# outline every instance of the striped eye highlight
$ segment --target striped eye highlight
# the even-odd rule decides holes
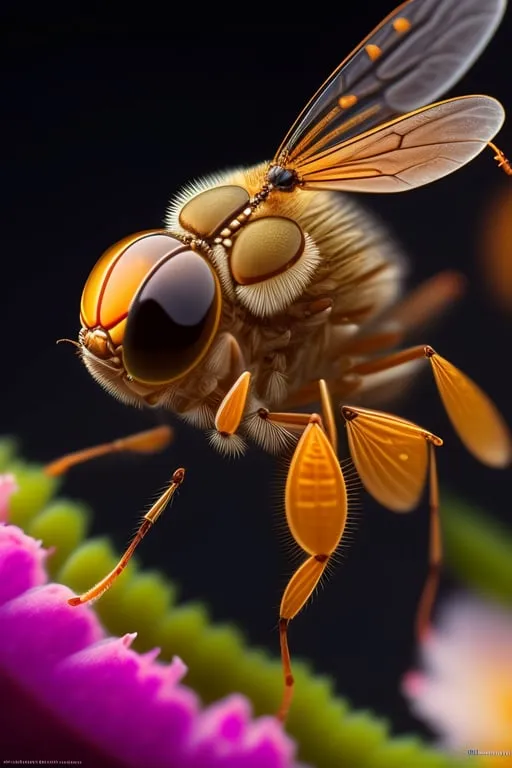
[[[221,308],[220,286],[213,270],[202,256],[192,250],[185,250],[174,254],[159,264],[142,285],[134,299],[129,312],[123,346],[123,359],[126,370],[134,378],[144,383],[155,384],[167,383],[183,376],[198,364],[210,347],[219,324]]]

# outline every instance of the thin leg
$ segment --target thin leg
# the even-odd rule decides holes
[[[289,650],[287,632],[289,620],[282,617],[279,622],[279,626],[280,646],[282,663],[284,680],[284,689],[281,704],[278,712],[277,717],[281,722],[285,722],[292,703],[294,686],[294,679],[291,666],[291,659]]]
[[[507,159],[502,150],[500,150],[493,142],[488,142],[488,146],[495,152],[494,160],[498,163],[498,167],[502,169],[506,174],[512,176],[512,167],[510,161]]]
[[[402,343],[405,336],[437,318],[445,309],[459,298],[463,291],[465,283],[464,279],[460,274],[453,271],[444,271],[426,281],[387,312],[385,316],[367,327],[362,327],[360,332],[350,339],[346,339],[332,357],[334,359],[348,355],[366,356],[385,352],[390,348]],[[340,380],[330,379],[326,381],[333,397],[339,400],[345,400],[358,389],[362,379],[354,373],[349,377],[344,377]],[[315,402],[317,395],[316,382],[309,382],[290,397],[286,404],[289,409],[304,407]]]
[[[326,380],[327,385],[332,397],[339,399],[345,399],[359,388],[363,378],[351,373],[350,375],[339,380],[333,379]],[[291,409],[305,407],[309,406],[318,401],[318,385],[316,381],[306,384],[296,392],[291,395],[286,402],[286,407]]]
[[[179,468],[173,474],[171,483],[151,508],[144,516],[138,531],[130,544],[114,569],[95,585],[90,589],[81,595],[68,600],[69,605],[75,606],[98,599],[110,588],[118,577],[126,567],[132,556],[135,550],[148,531],[154,524],[172,498],[176,490],[183,482],[185,475],[185,469]]]
[[[440,438],[413,423],[387,413],[343,405],[342,413],[345,418],[350,452],[361,480],[367,491],[382,505],[396,512],[408,512],[416,508],[421,499],[428,475],[430,506],[429,563],[427,576],[416,614],[416,632],[419,640],[423,639],[430,626],[431,615],[439,583],[442,555],[439,515],[439,496],[435,449],[443,444]]]
[[[430,515],[429,556],[429,565],[427,577],[417,611],[416,628],[417,639],[422,642],[430,628],[432,611],[436,598],[439,585],[442,562],[442,542],[439,511],[439,487],[434,443],[428,439],[429,451],[429,493]]]
[[[376,359],[354,365],[350,372],[360,376],[376,373],[425,357],[430,363],[439,394],[452,425],[468,451],[484,464],[498,468],[507,467],[512,461],[512,440],[509,429],[500,413],[486,394],[466,375],[428,345],[419,345]]]
[[[388,370],[403,364],[424,358],[428,356],[427,351],[429,348],[424,345],[419,345],[372,360],[370,360],[357,364],[350,369],[350,372],[363,376]]]
[[[319,382],[322,413],[324,425],[325,429],[335,453],[337,453],[338,443],[337,429],[330,395],[327,383],[324,379],[320,379]]]
[[[293,429],[302,431],[306,428],[310,421],[311,415],[307,414],[288,412],[267,412],[262,410],[260,413],[261,417],[267,419],[272,422],[280,425],[287,429]]]
[[[412,332],[424,327],[437,318],[462,295],[465,284],[463,276],[456,272],[448,270],[437,274],[425,281],[393,307],[382,317],[368,327],[363,326],[360,332],[346,342],[340,350],[340,355],[350,355],[365,356],[384,352],[404,342],[404,338]]]
[[[423,282],[415,289],[389,310],[379,322],[385,325],[392,323],[397,325],[403,337],[438,320],[441,314],[451,305],[460,298],[464,291],[466,283],[464,276],[457,272],[451,270],[447,270],[437,274]]]
[[[336,430],[326,382],[320,382],[322,404],[327,430],[318,414],[307,416],[308,422],[304,429],[305,414],[269,414],[269,419],[273,416],[282,417],[282,422],[304,428],[291,461],[286,482],[285,499],[286,518],[292,536],[308,557],[292,575],[284,592],[280,607],[279,633],[284,686],[281,704],[277,716],[283,723],[286,719],[293,700],[294,682],[287,636],[289,622],[297,615],[312,595],[341,539],[345,528],[348,506],[346,486],[342,471],[329,434],[336,440]]]
[[[329,559],[329,555],[317,555],[308,557],[291,576],[282,598],[280,609],[279,627],[281,656],[283,676],[283,693],[277,716],[281,722],[285,722],[292,704],[294,689],[294,680],[288,643],[288,627],[290,622],[300,611],[308,601],[319,582],[327,566]],[[335,516],[333,525],[338,525]],[[338,529],[338,542],[341,536]],[[346,515],[346,501],[344,511]]]
[[[398,330],[382,330],[378,332],[363,334],[358,334],[344,344],[339,356],[349,355],[364,356],[386,351],[390,348],[396,346],[403,341],[403,333],[401,329]]]
[[[332,402],[328,382],[321,378],[317,383],[320,391],[320,400],[322,412],[322,419],[319,421],[324,428],[330,441],[335,453],[337,452],[338,438]],[[261,416],[276,424],[278,424],[290,430],[298,430],[303,431],[311,421],[311,414],[307,414],[291,412],[267,412],[262,409]]]
[[[46,465],[44,470],[47,475],[55,477],[64,474],[72,467],[98,457],[114,453],[124,452],[147,453],[157,452],[165,448],[171,440],[173,432],[169,426],[161,426],[156,428],[115,440],[111,442],[95,446],[68,454]]]

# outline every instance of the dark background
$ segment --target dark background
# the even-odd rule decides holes
[[[339,61],[393,6],[392,0],[346,3],[339,19],[326,18],[323,24],[226,24],[165,27],[160,17],[140,19],[153,25],[153,36],[104,22],[91,24],[68,18],[53,24],[10,17],[1,78],[3,215],[1,257],[2,395],[0,399],[0,432],[20,435],[26,457],[45,462],[67,451],[114,438],[154,424],[157,416],[118,404],[95,384],[67,346],[54,346],[60,336],[77,337],[80,293],[90,269],[106,247],[132,231],[160,227],[169,196],[186,181],[204,173],[270,158],[300,108]],[[140,549],[141,562],[160,567],[181,584],[183,599],[206,599],[216,620],[236,620],[252,642],[277,650],[276,620],[281,593],[293,566],[279,537],[283,515],[276,501],[284,486],[277,462],[254,449],[237,464],[215,455],[202,435],[177,422],[177,438],[170,451],[152,459],[108,459],[75,469],[65,481],[65,493],[88,500],[95,508],[94,533],[110,533],[120,548],[126,541],[140,512],[179,464],[187,467],[188,477],[177,502]],[[333,674],[339,690],[357,704],[391,716],[397,732],[415,727],[397,690],[399,678],[413,661],[412,619],[425,574],[428,512],[425,505],[411,516],[392,516],[361,494],[363,508],[351,546],[313,603],[291,626],[292,653],[311,659],[318,671]],[[462,269],[469,279],[468,295],[425,340],[479,381],[512,421],[509,370],[510,320],[496,308],[482,284],[477,243],[485,211],[509,180],[498,171],[487,151],[461,172],[407,195],[366,196],[363,202],[385,218],[411,257],[410,285],[448,267]],[[508,511],[509,474],[487,470],[466,454],[453,434],[427,372],[407,400],[397,404],[397,411],[446,438],[438,463],[444,483],[504,518]],[[489,48],[452,94],[491,93],[512,110],[509,69],[512,17],[510,13]],[[497,140],[504,150],[512,152],[512,132],[508,123]]]

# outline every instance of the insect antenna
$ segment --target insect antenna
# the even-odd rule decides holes
[[[81,345],[76,341],[71,339],[65,338],[60,339],[56,340],[56,344],[65,343],[69,343],[76,347],[76,348],[81,349]]]

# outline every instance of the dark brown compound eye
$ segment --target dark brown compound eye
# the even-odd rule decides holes
[[[212,268],[197,252],[187,250],[173,255],[159,265],[148,277],[135,296],[129,311],[123,345],[123,360],[128,374],[139,381],[154,384],[167,383],[182,376],[198,364],[209,348],[217,330],[220,318],[221,304],[220,286]]]

